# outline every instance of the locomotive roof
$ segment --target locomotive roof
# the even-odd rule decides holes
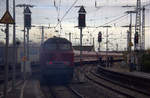
[[[54,38],[49,38],[49,39],[44,42],[46,43],[70,43],[71,45],[71,42],[64,38],[56,37],[52,37]]]

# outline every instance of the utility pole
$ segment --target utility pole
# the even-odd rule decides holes
[[[16,21],[13,25],[13,54],[14,52],[13,56],[14,60],[13,67],[13,74],[12,83],[12,87],[13,91],[15,88],[15,84],[16,72],[16,59],[17,61],[16,56],[17,58],[16,54],[17,56],[16,52],[17,54],[16,47]],[[16,15],[15,10],[16,12],[15,5],[15,0],[13,0],[13,18],[15,22],[16,20]]]
[[[6,29],[5,30],[6,36],[5,51],[5,60],[4,58],[5,63],[4,66],[5,64],[4,70],[5,68],[4,73],[4,87],[3,92],[4,98],[7,98],[8,82],[8,76],[9,78],[8,74],[8,70],[9,72],[8,67],[8,55],[9,41],[9,24],[14,24],[15,22],[11,15],[9,11],[9,0],[6,0],[6,11],[2,18],[0,19],[0,23],[5,24],[6,24]]]
[[[142,10],[142,50],[145,50],[145,13],[146,15],[145,11],[145,7],[150,5],[150,3],[148,3],[144,5],[141,10]]]
[[[110,26],[98,26],[101,27],[106,28],[106,67],[108,67],[108,49],[109,51],[108,45],[108,41],[109,43],[108,39],[109,35],[108,34],[108,28],[112,27]]]
[[[116,51],[118,52],[119,51],[118,48],[118,42],[116,45]]]
[[[71,43],[71,37],[72,33],[70,31],[69,34],[67,33],[64,34],[66,35],[70,35],[68,37],[68,39]]]
[[[95,38],[93,36],[93,51],[95,51]]]
[[[69,40],[71,43],[71,33],[69,33]]]
[[[42,31],[42,35],[41,44],[45,43],[44,42],[44,26],[41,27]]]
[[[8,53],[9,39],[9,24],[6,24],[6,28],[5,31],[6,35],[6,39],[5,52],[5,77],[4,90],[4,98],[7,98],[7,94],[8,84]],[[9,0],[6,0],[6,11],[9,11]]]
[[[108,28],[112,27],[110,26],[104,26],[102,27],[106,28],[106,67],[110,67],[108,65],[108,49],[109,51],[108,45],[108,41],[109,43],[108,39],[109,35],[108,34]]]
[[[131,62],[132,52],[132,43],[131,45],[132,41],[132,13],[130,13],[130,20],[129,33],[129,60],[130,72],[132,68],[131,69],[131,64],[132,60]]]
[[[127,51],[129,51],[129,46],[130,40],[129,42],[130,37],[130,33],[127,29]],[[128,27],[129,27],[129,26],[128,25]]]
[[[108,65],[108,28],[107,26],[106,33],[106,67],[110,67]]]
[[[34,27],[39,27],[37,28],[41,29],[41,34],[42,32],[41,39],[41,44],[45,43],[44,42],[45,36],[44,29],[47,28],[48,29],[53,28],[55,27],[45,26],[31,26]]]
[[[128,49],[129,59],[128,63],[129,61],[130,72],[132,70],[131,66],[132,68],[131,62],[134,62],[130,60],[133,60],[131,59],[132,55],[132,45],[133,47],[132,38],[132,14],[137,12],[133,11],[127,11],[126,13],[130,14],[130,20],[129,31],[127,31],[128,35],[128,40],[127,38],[128,42],[128,48],[127,46]]]

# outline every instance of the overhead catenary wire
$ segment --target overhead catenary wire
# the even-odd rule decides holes
[[[112,20],[101,25],[96,27],[95,28],[93,31],[94,33],[97,29],[98,28],[99,28],[103,26],[105,26],[111,23],[121,19],[129,14],[127,13],[125,13],[125,14]]]
[[[98,26],[95,28],[98,28],[102,26],[108,25],[109,24],[122,18],[128,15],[128,13],[126,13],[126,14],[116,18],[108,22],[103,24],[103,25]]]
[[[55,27],[55,28],[62,22],[66,15],[67,15],[77,2],[79,0],[75,0],[73,4],[71,6],[66,12],[60,20],[59,22],[58,20],[58,22]]]

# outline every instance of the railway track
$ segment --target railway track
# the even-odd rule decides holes
[[[69,85],[65,86],[67,85],[59,85],[55,86],[45,86],[41,88],[43,93],[44,93],[45,98],[86,98],[82,95],[77,91],[70,86]]]
[[[150,79],[143,77],[138,76],[125,73],[116,72],[109,70],[104,69],[99,67],[98,69],[99,73],[100,74],[97,74],[93,72],[92,73],[99,77],[101,76],[102,78],[102,76],[109,81],[115,84],[115,83],[121,86],[132,90],[142,94],[150,96],[150,91],[149,93],[150,89],[150,85],[149,82],[150,84]]]
[[[115,82],[112,80],[98,74],[97,75],[94,71],[93,72],[94,68],[87,69],[90,71],[86,71],[86,75],[85,73],[86,78],[94,83],[98,84],[98,85],[108,89],[121,95],[126,97],[127,98],[148,98],[150,97],[142,93],[140,93],[135,90],[125,87],[123,84],[121,86],[120,84]]]
[[[8,84],[8,90],[7,91],[8,93],[12,91],[12,81],[9,81]],[[0,84],[0,98],[3,98],[4,94],[3,96],[3,84]],[[23,80],[16,80],[16,82],[15,86],[18,87],[22,84],[23,84]]]
[[[66,86],[55,86],[47,87],[47,91],[44,91],[47,97],[44,98],[149,98],[150,96],[139,91],[132,88],[126,87],[125,84],[122,84],[113,80],[113,79],[106,77],[95,72],[95,69],[98,67],[94,65],[94,68],[92,64],[89,66],[83,66],[81,67],[81,71],[84,72],[85,76],[87,80],[86,83],[88,83],[88,85],[84,85]],[[95,89],[94,87],[95,84]],[[71,83],[70,85],[72,85]],[[98,91],[100,92],[97,92]],[[113,95],[110,95],[111,94]],[[83,96],[84,95],[86,96]]]
[[[89,78],[87,81],[87,77],[86,76],[83,83],[82,78],[81,81],[82,85],[76,85],[73,87],[82,93],[82,94],[87,96],[87,98],[128,98],[121,95],[123,94],[121,94],[115,93],[101,86],[96,84],[96,83],[89,81],[88,82]],[[82,67],[80,70],[81,72],[88,75],[89,72],[90,74],[90,70],[93,70],[93,64],[89,65],[91,66]],[[81,76],[83,76],[82,74]]]

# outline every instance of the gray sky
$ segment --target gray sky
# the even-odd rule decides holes
[[[87,26],[94,27],[100,26],[117,18],[123,15],[125,15],[125,11],[132,10],[134,10],[134,8],[124,8],[120,6],[129,5],[136,5],[136,0],[78,0],[75,6],[84,5],[87,12],[87,16],[86,21]],[[62,18],[66,12],[76,0],[17,0],[16,1],[17,4],[21,4],[23,3],[35,5],[35,7],[31,8],[32,14],[32,24],[40,26],[44,25],[48,26],[49,25],[53,27],[54,26],[58,23],[57,18]],[[122,28],[119,26],[128,25],[129,23],[129,17],[128,15],[116,21],[114,21],[108,24],[112,26],[112,28],[109,28],[109,33],[110,43],[109,47],[116,47],[116,44],[119,44],[119,49],[123,50],[126,46],[126,30],[128,29]],[[61,36],[68,38],[68,33],[71,32],[72,34],[72,38],[73,44],[78,44],[80,40],[76,39],[75,41],[75,38],[79,38],[79,33],[80,35],[78,28],[73,28],[78,25],[78,13],[77,13],[79,9],[78,7],[73,7],[68,13],[62,21],[61,25],[62,29],[60,30],[60,25],[57,26],[56,30],[57,30],[61,32]],[[95,46],[98,47],[97,40],[97,35],[99,31],[102,31],[103,35],[103,42],[101,43],[102,47],[102,50],[105,50],[105,42],[106,34],[105,36],[106,28],[88,28],[88,27],[83,30],[84,37],[83,38],[84,44],[92,44],[92,40],[91,40],[94,36],[95,40]],[[24,28],[22,28],[23,22],[23,8],[16,8],[16,14],[17,19],[16,21],[18,26],[17,31],[17,35],[20,40],[23,36],[23,34],[20,30]],[[30,39],[34,41],[40,41],[41,34],[41,30],[38,28],[32,28],[30,31]],[[55,29],[45,29],[45,36],[50,37],[53,35],[59,35],[57,34],[59,33],[55,32]],[[0,0],[0,17],[2,17],[5,11],[5,1],[7,0]],[[146,47],[150,47],[148,36],[149,36],[148,32],[150,31],[148,27],[146,30]],[[150,10],[146,10],[146,25],[150,25],[150,23],[149,14]],[[150,3],[150,0],[142,0],[142,5],[149,3]],[[10,11],[12,15],[12,1],[14,0],[9,0],[10,2]],[[0,37],[4,38],[4,34],[0,31],[1,35]],[[97,9],[95,6],[95,1],[96,1],[97,5]],[[150,9],[150,5],[145,8]],[[133,23],[135,22],[135,18],[133,18]],[[13,34],[10,30],[10,36]],[[57,6],[58,10],[55,10]],[[55,1],[55,7],[54,5],[54,1]],[[13,38],[11,36],[10,40]],[[135,17],[135,15],[132,16]]]

